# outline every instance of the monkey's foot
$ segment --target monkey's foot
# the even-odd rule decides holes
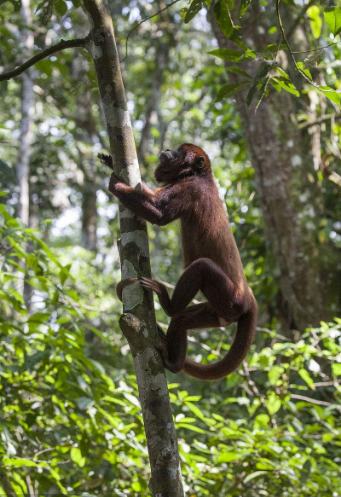
[[[158,295],[161,306],[168,316],[172,316],[172,312],[170,299],[166,288],[163,284],[156,281],[152,279],[143,277],[139,282],[141,286],[156,293]]]
[[[122,302],[122,292],[125,286],[134,283],[138,281],[138,278],[128,278],[119,282],[116,288],[116,291],[117,295],[121,302]]]
[[[161,284],[152,279],[144,277],[142,277],[139,281],[140,285],[147,289],[148,289],[155,292],[157,295],[161,296],[164,291],[164,286]]]

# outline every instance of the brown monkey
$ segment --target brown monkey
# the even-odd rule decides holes
[[[159,331],[163,345],[159,347],[165,367],[175,373],[181,370],[198,379],[211,380],[222,378],[237,369],[247,354],[255,335],[257,315],[257,303],[246,281],[239,253],[215,184],[208,155],[200,148],[191,144],[183,144],[176,150],[161,151],[159,164],[155,172],[155,179],[164,185],[153,192],[143,186],[142,190],[134,189],[121,182],[114,174],[110,177],[109,189],[122,203],[126,207],[139,216],[154,224],[165,225],[176,219],[181,220],[182,240],[185,270],[180,278],[170,299],[165,286],[151,279],[143,278],[139,282],[145,288],[153,291],[158,295],[160,303],[166,314],[172,318],[166,335]],[[187,330],[204,328],[225,326],[233,322],[238,322],[236,336],[228,353],[220,360],[212,364],[204,365],[186,358],[187,346]],[[208,302],[187,307],[198,291],[202,292]],[[133,278],[120,282],[117,288],[118,295],[121,300],[123,287],[137,279]],[[101,161],[112,167],[111,157],[101,156]]]

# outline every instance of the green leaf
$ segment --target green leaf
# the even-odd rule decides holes
[[[333,34],[335,36],[341,32],[341,7],[337,7],[336,6],[332,7],[329,7],[325,8],[324,13],[324,17],[327,24],[330,30]]]
[[[341,376],[341,364],[332,364],[332,369],[333,373],[337,376]]]
[[[239,67],[232,66],[227,68],[226,69],[231,72],[238,74],[248,78],[251,80],[252,78],[252,76],[245,71],[239,68]]]
[[[43,323],[47,321],[50,317],[50,314],[48,313],[36,313],[34,314],[33,314],[29,317],[28,322]]]
[[[231,97],[242,90],[246,87],[250,85],[250,81],[243,81],[243,82],[235,84],[229,84],[225,85],[219,90],[218,95],[216,100],[219,101],[223,100],[225,98]]]
[[[64,16],[66,14],[67,10],[67,5],[65,1],[63,0],[57,0],[59,1],[55,2],[55,8],[58,13],[60,16]]]
[[[288,92],[298,97],[300,96],[300,94],[296,88],[293,84],[293,83],[288,80],[284,78],[271,78],[271,84],[277,89],[278,89],[276,86],[277,84],[280,89],[283,89]]]
[[[82,455],[81,451],[79,448],[73,447],[70,452],[70,456],[72,460],[73,461],[81,467],[83,467],[85,464],[86,459]]]
[[[214,8],[214,12],[217,23],[219,27],[222,32],[227,38],[231,38],[234,35],[236,27],[233,22],[230,12],[231,4],[229,0],[218,0]]]
[[[244,53],[238,50],[225,48],[222,49],[216,49],[212,51],[208,52],[208,54],[210,54],[220,58],[227,61],[235,62],[241,60],[241,58],[244,54]]]
[[[254,426],[254,428],[257,429],[267,428],[270,421],[270,417],[266,414],[260,414],[255,417]]]
[[[33,461],[28,459],[22,458],[12,458],[5,456],[4,457],[1,463],[5,466],[18,467],[35,467],[38,465]]]
[[[303,72],[312,80],[312,76],[310,71],[308,70],[310,69],[305,68],[304,64],[302,63],[304,62],[297,62],[297,67]]]
[[[204,434],[206,433],[206,431],[194,425],[186,424],[188,423],[184,423],[178,422],[180,423],[177,423],[178,428],[184,428],[189,430],[192,431]]]
[[[315,5],[313,5],[307,10],[307,14],[309,19],[310,25],[314,38],[316,39],[320,38],[322,26],[322,20],[320,16],[320,10],[319,6]]]
[[[287,50],[287,46],[284,44],[282,44],[278,45],[277,43],[273,43],[273,44],[266,45],[268,46],[264,49],[264,52],[277,52],[277,50]]]
[[[246,12],[251,2],[251,0],[241,0],[240,16],[243,16]]]
[[[241,458],[243,456],[240,453],[231,451],[232,452],[220,452],[218,457],[217,459],[217,463],[225,463],[230,462],[237,459]]]
[[[315,389],[314,385],[314,381],[313,380],[309,374],[305,369],[300,369],[298,372],[301,377],[309,387],[310,388],[314,390]]]
[[[185,16],[184,21],[186,23],[190,22],[201,9],[203,8],[204,4],[204,0],[193,0],[187,11]]]
[[[340,94],[331,88],[327,86],[319,86],[320,91],[330,100],[338,105],[340,105]]]
[[[257,89],[258,84],[262,79],[266,78],[271,69],[274,67],[274,63],[268,63],[257,73],[254,79],[254,82],[248,93],[246,101],[247,105],[250,106]],[[265,89],[265,86],[263,84],[262,89],[266,90]]]
[[[267,408],[269,412],[270,415],[272,415],[279,411],[282,405],[281,400],[275,392],[271,392],[266,402]]]
[[[244,483],[246,483],[253,479],[258,477],[259,476],[266,474],[268,474],[268,471],[257,471],[247,475],[244,479]]]

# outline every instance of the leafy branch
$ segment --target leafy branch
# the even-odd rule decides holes
[[[284,29],[282,20],[280,12],[280,4],[281,0],[276,0],[276,12],[278,23],[282,37],[287,48],[292,58],[294,65],[297,70],[306,81],[315,88],[320,91],[328,98],[335,103],[340,104],[340,95],[336,91],[331,88],[323,86],[320,86],[313,81],[311,77],[310,72],[301,68],[297,62],[294,53],[291,49]],[[339,33],[335,26],[334,34]]]

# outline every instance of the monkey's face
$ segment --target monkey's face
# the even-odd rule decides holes
[[[159,158],[160,162],[155,172],[155,177],[156,181],[168,184],[174,183],[186,177],[194,175],[200,175],[202,176],[211,172],[210,165],[210,161],[206,153],[201,148],[191,144],[182,144],[175,150],[171,150],[167,149],[161,152]]]

